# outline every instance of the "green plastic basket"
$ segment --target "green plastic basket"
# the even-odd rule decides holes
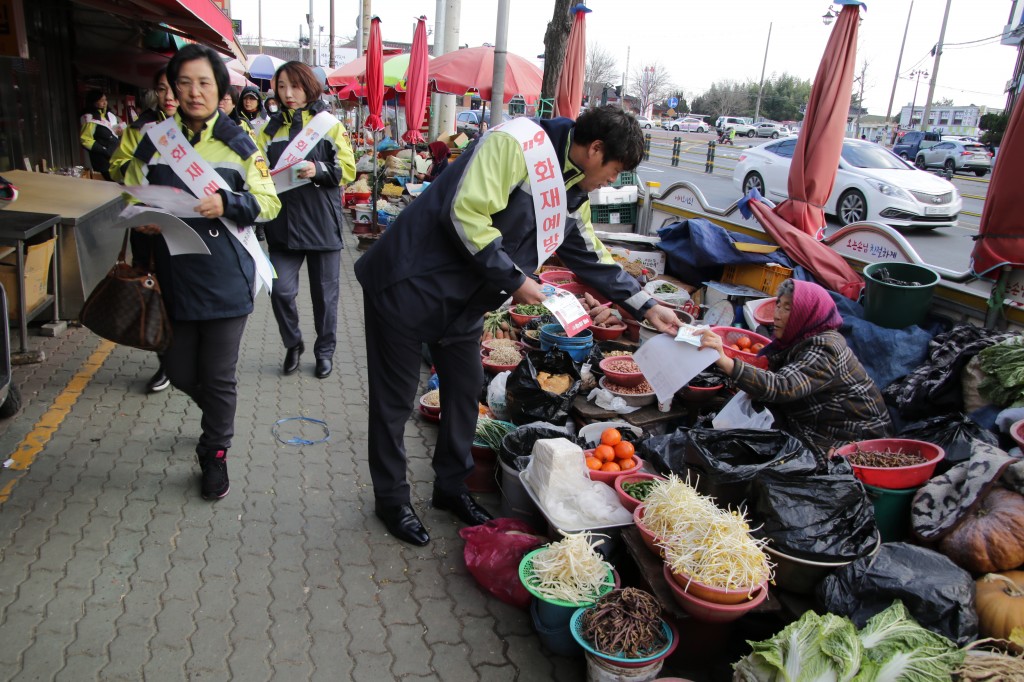
[[[612,187],[617,188],[628,186],[635,186],[639,185],[639,180],[637,174],[632,171],[624,171],[619,173],[615,181],[611,185]]]
[[[599,205],[591,204],[591,223],[618,224],[634,224],[637,219],[637,205],[634,203],[625,203],[623,204],[611,204]]]
[[[665,636],[666,641],[665,645],[643,657],[632,658],[621,655],[621,653],[611,654],[596,650],[591,642],[582,634],[583,626],[582,622],[583,616],[589,607],[580,608],[574,613],[570,622],[571,634],[584,650],[602,659],[611,661],[617,664],[640,665],[653,662],[668,656],[675,647],[675,634],[672,628],[662,619],[661,623],[662,631]]]
[[[594,604],[597,598],[606,594],[614,589],[614,576],[611,567],[607,571],[606,585],[602,587],[601,592],[588,602],[575,603],[559,600],[554,600],[540,594],[537,589],[537,583],[533,568],[533,560],[534,556],[547,549],[542,547],[526,554],[521,561],[519,567],[519,577],[526,590],[537,598],[553,605],[573,608],[590,606]]]

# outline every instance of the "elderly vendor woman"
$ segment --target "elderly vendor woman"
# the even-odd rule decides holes
[[[843,321],[827,291],[815,283],[787,279],[779,288],[774,321],[774,339],[761,353],[768,357],[769,370],[763,370],[726,356],[722,351],[723,339],[709,330],[704,332],[702,346],[716,349],[721,354],[715,364],[732,378],[737,387],[748,393],[753,401],[765,404],[773,413],[778,427],[796,436],[822,454],[850,442],[892,436],[893,427],[880,391],[837,331]]]

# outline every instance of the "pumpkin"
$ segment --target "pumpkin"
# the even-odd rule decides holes
[[[1024,571],[1009,571],[1002,573],[990,573],[976,581],[976,609],[979,621],[979,629],[981,637],[992,637],[1000,639],[1009,639],[1014,628],[1024,628]]]
[[[985,496],[977,507],[964,517],[954,529],[940,541],[940,550],[958,565],[974,573],[988,573],[1016,569],[1024,564],[1024,508],[1024,496],[1001,487],[996,487]]]

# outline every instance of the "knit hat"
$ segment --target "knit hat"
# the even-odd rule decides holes
[[[826,289],[815,283],[793,279],[792,283],[793,289],[791,312],[781,338],[776,339],[762,350],[763,354],[770,355],[784,350],[805,339],[841,327],[843,320],[834,302]]]

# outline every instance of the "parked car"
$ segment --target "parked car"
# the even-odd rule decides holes
[[[646,117],[642,116],[637,116],[636,119],[640,126],[645,129],[650,129],[656,125],[658,125],[658,123]]]
[[[708,131],[709,125],[706,121],[691,117],[683,117],[672,120],[664,121],[662,124],[663,129],[667,130],[676,131],[693,132],[704,133]]]
[[[843,145],[836,180],[824,207],[826,213],[834,215],[842,225],[863,221],[875,221],[898,227],[936,228],[956,225],[963,201],[953,184],[936,175],[919,170],[883,147],[867,141],[845,139]],[[744,150],[733,173],[733,184],[744,193],[755,187],[767,199],[778,201],[788,198],[788,180],[791,161],[798,141],[794,136]]]
[[[916,156],[915,165],[922,170],[939,167],[949,172],[954,173],[961,170],[974,172],[976,176],[983,177],[991,170],[992,160],[992,154],[982,144],[957,141],[943,141],[933,146],[922,150]]]
[[[907,131],[897,140],[892,149],[893,152],[905,160],[909,161],[917,158],[918,152],[940,142],[940,137],[939,133],[919,131]]]
[[[455,123],[456,131],[465,133],[471,137],[480,130],[480,123],[483,119],[483,114],[475,109],[467,112],[460,112],[455,118]]]
[[[721,116],[717,119],[715,127],[718,134],[722,134],[727,128],[735,128],[737,136],[744,136],[752,138],[757,134],[756,127],[753,123],[752,119],[748,117]]]
[[[788,136],[789,132],[788,129],[780,124],[769,122],[759,123],[756,129],[756,137],[765,137],[775,139],[782,137]]]

